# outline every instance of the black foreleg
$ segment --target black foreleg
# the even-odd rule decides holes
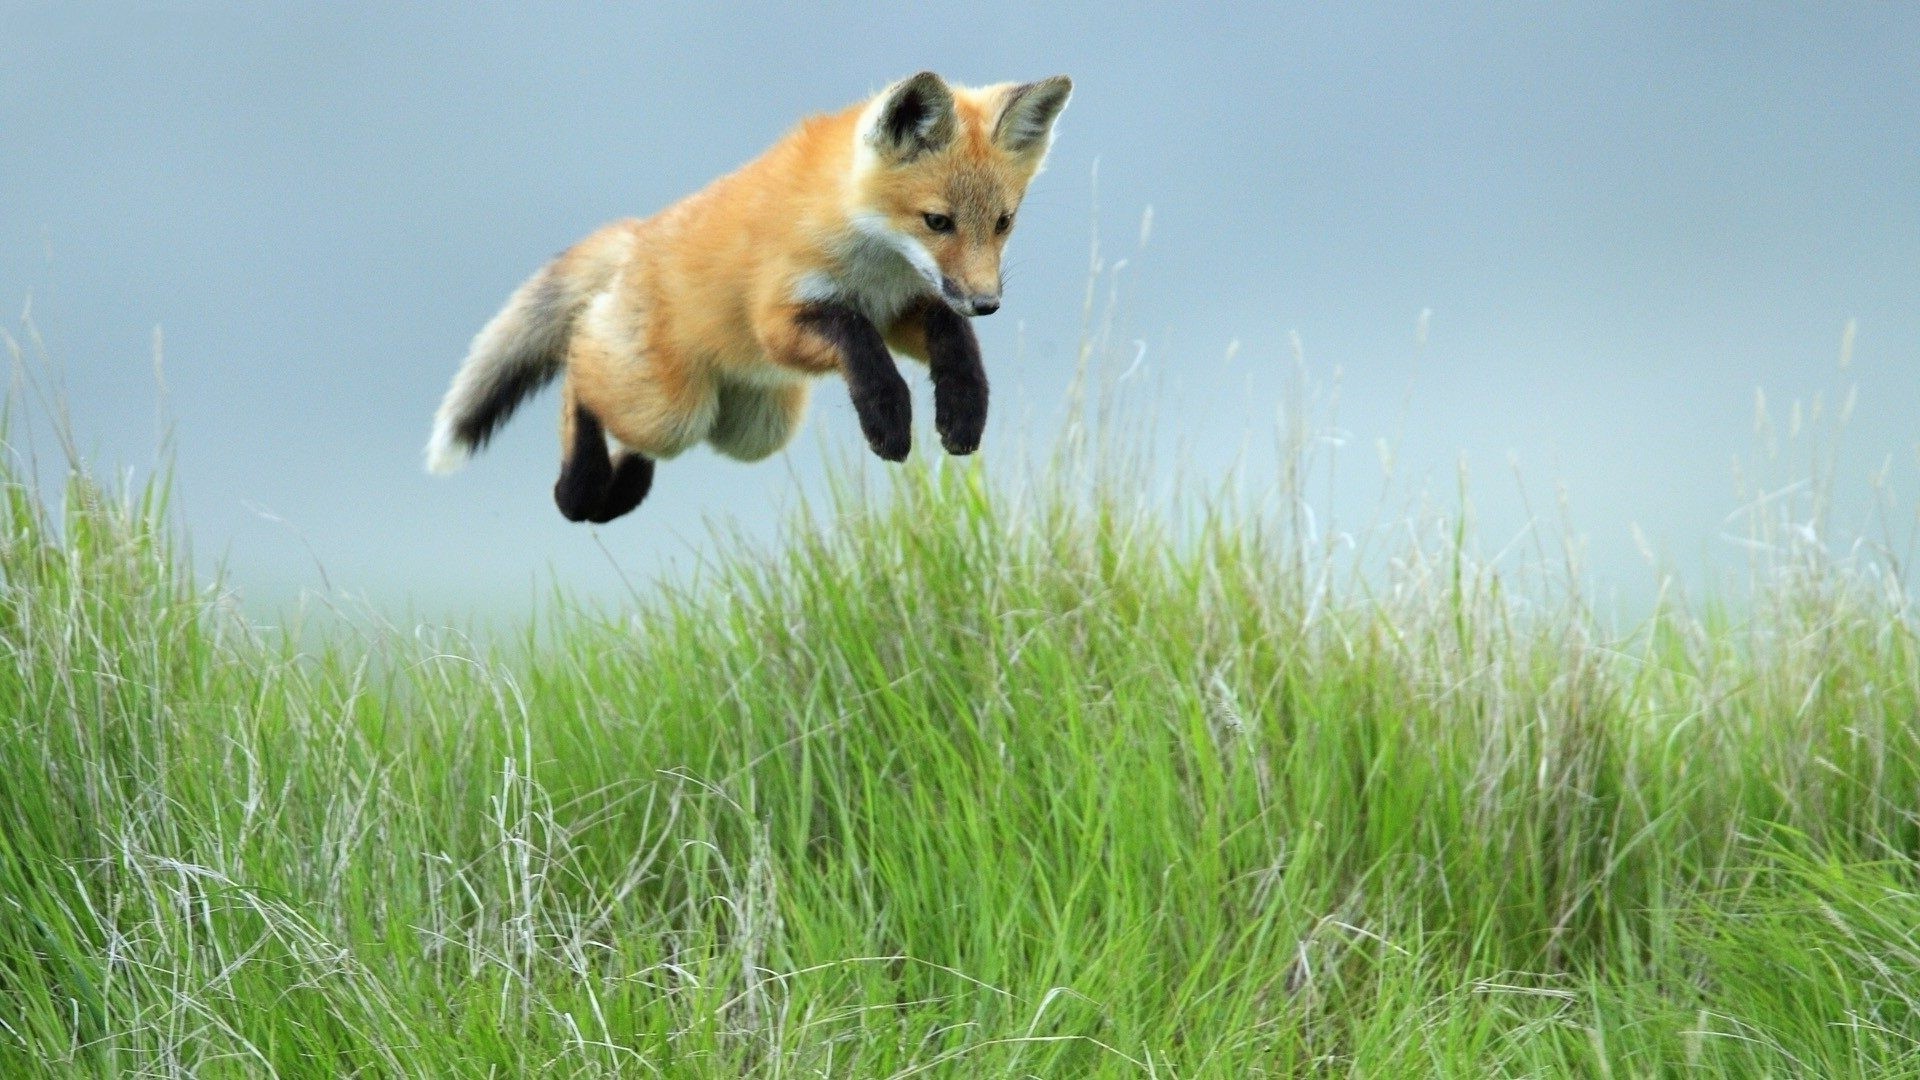
[[[841,303],[821,303],[808,306],[801,316],[801,322],[836,350],[862,430],[874,453],[887,461],[903,461],[909,453],[911,441],[911,399],[909,390],[880,332],[865,315]]]
[[[928,304],[923,319],[930,375],[934,387],[936,428],[947,451],[956,455],[972,454],[979,446],[987,415],[989,389],[978,343],[969,321],[942,303]]]

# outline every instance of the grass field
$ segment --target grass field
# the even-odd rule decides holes
[[[1150,512],[1126,466],[1097,469],[1066,451],[1030,484],[1000,484],[976,465],[915,463],[791,523],[777,551],[722,540],[703,585],[596,607],[557,599],[535,625],[478,646],[458,634],[342,617],[292,636],[253,629],[185,565],[161,490],[107,491],[82,475],[47,493],[7,465],[0,513],[0,1075],[807,1077],[1920,1075],[1920,635],[1907,589],[1887,559],[1834,557],[1793,530],[1760,524],[1751,594],[1664,604],[1648,623],[1607,632],[1562,580],[1496,572],[1448,522],[1351,557],[1289,519],[1216,500]]]

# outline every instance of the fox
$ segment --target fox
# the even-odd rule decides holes
[[[912,406],[896,355],[925,364],[933,387],[935,430],[948,454],[975,453],[987,419],[988,383],[971,318],[995,313],[1003,293],[1002,254],[1030,184],[1042,168],[1073,85],[1067,76],[969,89],[924,70],[836,113],[808,117],[754,160],[649,218],[615,221],[563,251],[519,287],[475,337],[435,416],[426,454],[429,472],[450,473],[470,459],[532,394],[559,378],[561,465],[552,498],[569,522],[607,523],[638,507],[652,488],[655,466],[702,442],[736,461],[762,461],[792,441],[819,378],[841,375],[870,451],[890,463],[906,460],[912,441]]]

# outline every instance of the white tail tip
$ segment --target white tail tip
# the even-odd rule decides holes
[[[456,471],[465,465],[470,456],[470,450],[456,443],[449,428],[445,426],[436,426],[426,450],[426,468],[432,474],[446,474]]]

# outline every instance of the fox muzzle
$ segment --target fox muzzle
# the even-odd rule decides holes
[[[999,309],[1001,302],[999,293],[969,293],[950,277],[943,277],[942,288],[943,298],[957,313],[968,316],[990,315]]]

